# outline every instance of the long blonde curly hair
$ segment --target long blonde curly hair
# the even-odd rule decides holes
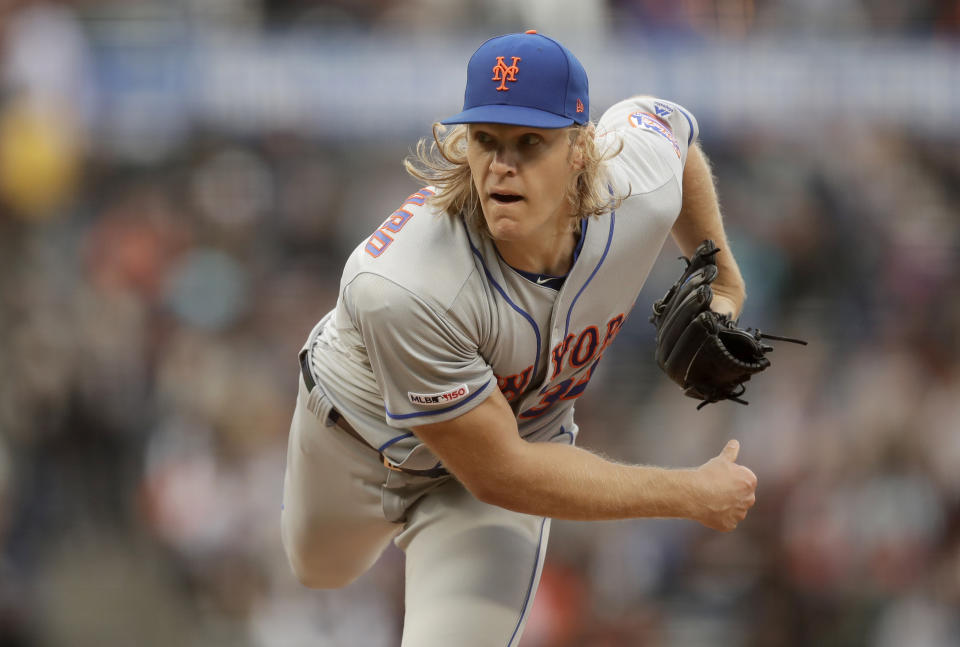
[[[484,233],[488,232],[467,158],[468,125],[462,124],[448,128],[438,122],[433,125],[432,142],[426,136],[419,141],[414,152],[404,160],[404,166],[408,173],[418,180],[434,186],[438,191],[428,199],[438,210],[451,216],[463,215],[472,226]],[[611,151],[603,151],[594,138],[595,126],[591,123],[567,127],[572,150],[578,146],[582,155],[582,166],[566,190],[566,198],[571,208],[572,217],[577,223],[581,217],[602,215],[618,208],[625,196],[613,195],[606,175],[604,162],[616,156],[622,150],[623,144]]]

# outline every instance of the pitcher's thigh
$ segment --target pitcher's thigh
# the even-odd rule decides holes
[[[372,459],[376,455],[336,428],[323,426],[312,413],[298,402],[291,427],[285,476],[281,525],[283,544],[293,571],[304,585],[314,588],[337,588],[350,583],[370,568],[402,526],[388,521],[383,516],[381,488],[383,467]]]
[[[425,497],[414,509],[407,527],[395,542],[406,552],[406,606],[402,646],[407,647],[508,647],[518,644],[523,627],[532,606],[544,559],[549,531],[549,519],[520,514],[479,502],[456,481],[451,481]]]

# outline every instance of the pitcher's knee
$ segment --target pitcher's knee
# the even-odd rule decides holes
[[[308,560],[300,559],[288,553],[288,562],[294,575],[303,586],[313,589],[334,589],[341,588],[353,582],[362,572],[342,568],[342,565],[336,565],[329,560]]]
[[[288,562],[293,573],[304,586],[315,589],[331,589],[340,588],[349,584],[367,570],[348,555],[325,542],[317,541],[316,537],[309,538],[290,532],[283,532],[283,543]]]

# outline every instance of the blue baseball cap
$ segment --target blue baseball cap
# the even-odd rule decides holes
[[[524,33],[510,34],[489,39],[478,48],[468,63],[466,87],[462,112],[442,121],[444,125],[474,123],[492,123],[543,128],[557,128],[586,123],[589,118],[588,78],[583,66],[572,53],[557,41],[530,30]]]

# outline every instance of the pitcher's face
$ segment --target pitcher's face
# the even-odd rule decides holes
[[[570,228],[571,214],[566,192],[578,171],[579,157],[572,149],[569,128],[544,129],[496,124],[470,124],[468,132],[467,158],[487,226],[494,240],[517,241]]]

